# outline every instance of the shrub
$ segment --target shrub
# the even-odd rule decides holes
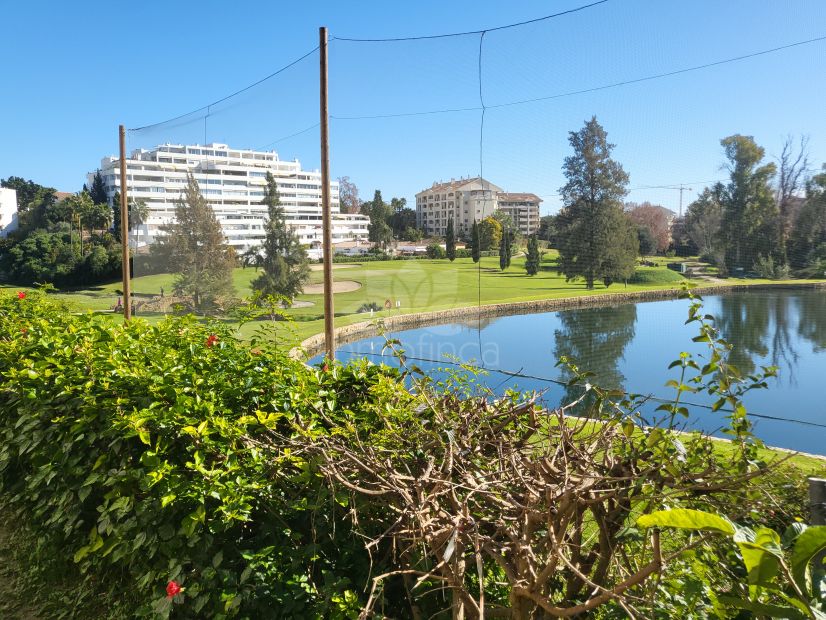
[[[756,261],[754,267],[755,272],[762,278],[776,280],[790,278],[790,267],[786,264],[776,263],[772,257],[759,256]]]
[[[631,527],[639,514],[666,507],[688,507],[757,520],[766,512],[759,491],[745,482],[763,472],[741,398],[745,391],[763,385],[763,375],[740,377],[727,362],[728,348],[694,302],[689,317],[711,349],[702,367],[687,353],[674,362],[676,399],[644,418],[640,411],[646,399],[600,390],[572,364],[570,388],[583,390],[583,397],[555,412],[544,411],[512,391],[502,399],[457,374],[439,383],[369,363],[309,368],[260,339],[240,343],[223,323],[172,317],[152,326],[140,319],[118,326],[101,316],[74,314],[41,292],[0,296],[0,494],[28,534],[44,543],[28,560],[34,565],[47,549],[61,549],[85,580],[77,597],[133,604],[134,615],[185,618],[353,618],[360,608],[382,605],[397,617],[437,615],[449,599],[470,611],[483,590],[490,606],[520,618],[530,618],[537,604],[589,611],[612,600],[591,587],[593,581],[622,603],[627,575],[640,575],[630,592],[634,601],[650,601],[651,617],[671,617],[711,606],[711,585],[729,559],[705,545],[699,601],[679,597],[689,562],[676,546],[660,582],[659,547]],[[720,399],[714,407],[728,407],[726,430],[735,440],[729,451],[718,455],[710,438],[670,433],[688,413],[679,396],[706,390]],[[599,417],[599,422],[565,417],[566,411]],[[537,557],[540,570],[516,560]]]
[[[299,454],[262,450],[262,437],[291,428],[316,429],[320,411],[333,416],[342,408],[357,412],[372,407],[384,373],[375,366],[355,366],[326,372],[310,368],[279,353],[255,350],[235,340],[223,324],[173,317],[153,326],[139,319],[115,328],[105,317],[70,314],[62,305],[35,291],[23,296],[0,296],[0,489],[5,500],[38,536],[64,549],[83,574],[93,575],[97,591],[119,590],[123,598],[141,601],[136,614],[184,617],[342,617],[358,604],[354,584],[366,582],[370,563],[359,540],[351,536],[340,500]],[[164,590],[171,579],[184,589],[171,600]]]
[[[377,312],[382,310],[382,306],[381,306],[376,302],[368,302],[361,305],[356,311],[358,313]]]
[[[427,257],[431,259],[442,259],[446,257],[446,251],[440,244],[436,243],[430,243],[426,249]]]

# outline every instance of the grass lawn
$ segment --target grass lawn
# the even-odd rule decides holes
[[[587,290],[582,281],[568,282],[556,272],[557,253],[552,250],[544,254],[540,272],[534,276],[526,276],[523,256],[514,257],[509,269],[500,271],[498,257],[484,257],[477,265],[470,259],[458,259],[452,263],[446,259],[390,261],[336,264],[334,274],[336,281],[346,280],[357,284],[356,290],[334,294],[336,325],[341,326],[370,319],[369,312],[358,312],[365,304],[374,304],[383,309],[374,316],[386,316],[390,314],[435,311],[467,306],[608,294],[645,290],[678,288],[685,280],[683,276],[665,267],[665,263],[676,259],[655,257],[656,267],[639,267],[633,279],[627,283],[616,283],[608,288],[599,283],[594,290]],[[116,303],[121,283],[117,281],[101,286],[57,293],[60,297],[80,308],[100,312],[110,311]],[[288,310],[296,322],[290,329],[299,341],[323,330],[323,294],[303,294],[297,299],[309,305]],[[159,295],[162,287],[167,294],[171,293],[174,277],[170,273],[137,277],[133,278],[133,291],[140,296]],[[254,268],[238,269],[234,273],[236,292],[242,297],[251,293],[250,283],[257,275]],[[725,280],[693,280],[701,287],[714,283],[737,284],[753,284],[775,283],[767,280],[730,278]],[[311,274],[310,284],[321,284],[323,275],[317,264]],[[248,337],[256,327],[252,323],[241,328],[241,336]],[[163,315],[146,313],[143,317],[153,322]],[[388,299],[392,310],[383,310]],[[114,320],[120,316],[112,313]]]

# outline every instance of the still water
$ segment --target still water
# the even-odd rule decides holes
[[[498,393],[508,388],[543,391],[543,400],[551,407],[570,401],[573,392],[543,379],[568,380],[567,370],[556,367],[556,361],[563,355],[597,375],[591,381],[605,387],[668,398],[674,393],[663,385],[670,378],[678,378],[677,371],[666,368],[684,350],[700,356],[707,354],[707,346],[690,340],[697,335],[697,323],[686,325],[689,300],[670,300],[483,319],[402,331],[387,335],[399,339],[408,356],[437,362],[415,361],[423,370],[436,375],[450,358],[473,361],[489,373],[479,379]],[[754,417],[755,434],[769,444],[813,453],[826,454],[826,290],[772,291],[763,290],[705,297],[703,310],[715,317],[722,336],[734,346],[730,360],[744,374],[760,371],[761,366],[773,365],[779,368],[778,377],[769,381],[769,388],[747,393],[745,403],[752,414],[793,419],[807,424]],[[376,337],[341,346],[337,357],[342,361],[366,356],[373,361],[394,364],[392,356],[381,358],[384,337]],[[686,426],[714,433],[725,423],[724,415],[695,406]],[[707,404],[713,402],[706,394],[689,395],[692,403]],[[517,372],[533,378],[507,376],[499,371]]]

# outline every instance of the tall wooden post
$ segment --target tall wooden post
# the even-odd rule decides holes
[[[826,525],[826,479],[812,477],[808,477],[809,491],[810,515],[810,525]]]
[[[129,242],[129,227],[127,189],[126,144],[126,131],[124,125],[119,125],[120,164],[120,229],[122,252],[122,269],[124,318],[127,322],[131,317],[131,292]]]
[[[328,36],[327,27],[319,27],[320,69],[320,127],[322,206],[324,298],[325,340],[326,358],[334,361],[335,351],[333,284],[332,258],[333,254],[331,220],[329,164],[329,127],[328,104]]]

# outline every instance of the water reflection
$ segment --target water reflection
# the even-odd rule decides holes
[[[685,324],[689,304],[688,300],[671,300],[503,317],[426,327],[394,333],[409,355],[436,362],[416,361],[423,369],[437,377],[447,354],[465,361],[475,359],[491,372],[480,380],[499,393],[510,387],[542,392],[547,405],[567,404],[582,394],[581,388],[566,388],[544,379],[569,380],[572,373],[554,366],[559,357],[566,356],[582,369],[596,373],[591,381],[605,387],[670,399],[674,391],[664,386],[668,378],[676,378],[676,371],[666,369],[682,350],[699,357],[708,354],[707,345],[690,340],[699,333],[697,324]],[[809,421],[813,427],[763,419],[757,422],[757,435],[771,444],[813,452],[826,452],[826,430],[816,426],[826,424],[821,387],[826,367],[826,290],[757,290],[704,298],[704,312],[715,316],[722,336],[733,345],[730,361],[747,375],[767,365],[779,366],[778,380],[769,381],[769,389],[750,392],[745,399],[749,412]],[[384,339],[372,338],[341,346],[340,360],[367,355],[376,362]],[[724,424],[723,414],[699,407],[692,409],[690,425],[711,432]],[[708,394],[692,394],[691,401],[708,406],[714,401]],[[516,377],[496,370],[515,371],[524,376]],[[387,363],[396,363],[392,358],[382,358]]]
[[[815,351],[819,352],[826,351],[826,294],[813,294],[799,295],[795,298],[799,315],[798,334],[813,344]]]
[[[608,389],[623,389],[625,379],[618,364],[623,358],[626,347],[634,339],[637,316],[637,306],[628,304],[614,307],[600,307],[558,312],[559,326],[554,333],[554,361],[565,357],[581,369],[595,373],[594,383]],[[579,397],[582,393],[581,386],[566,387],[561,403],[566,404]],[[573,377],[569,369],[561,366],[562,378],[567,381]]]
[[[798,332],[801,336],[802,317],[798,309],[801,300],[813,298],[811,294],[788,295],[764,293],[744,293],[719,297],[719,310],[714,313],[723,338],[733,345],[729,361],[744,374],[754,373],[757,369],[757,364],[777,366],[780,370],[779,378],[792,386],[795,382],[795,372],[800,356],[797,349],[801,343],[794,333],[794,325],[798,325]]]

